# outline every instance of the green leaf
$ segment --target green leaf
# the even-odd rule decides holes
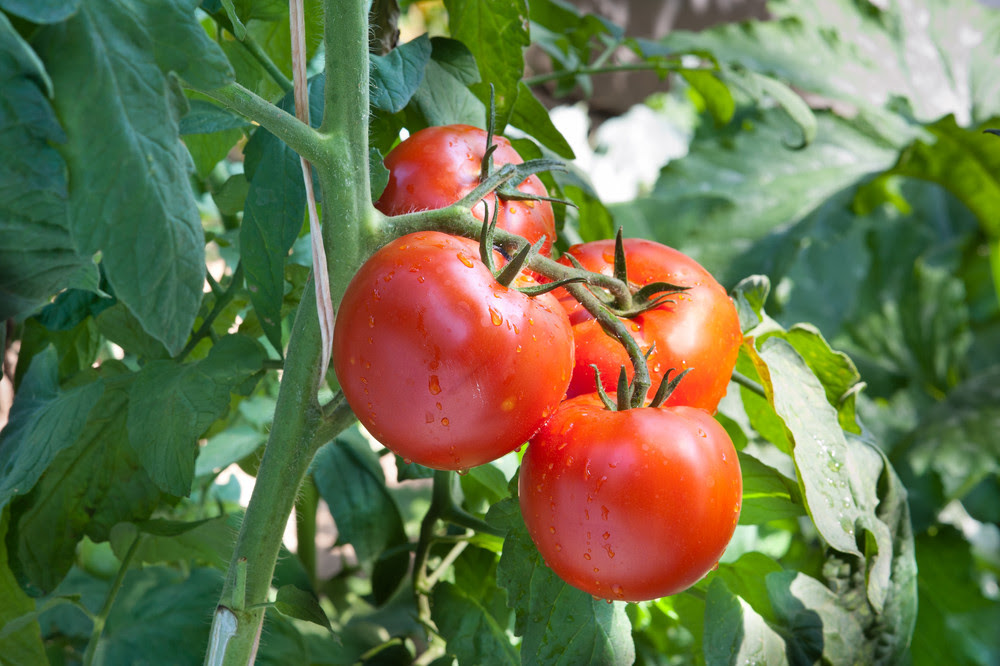
[[[796,517],[804,515],[805,511],[797,484],[774,468],[769,466],[752,456],[741,452],[739,456],[743,480],[743,501],[739,521],[743,525],[756,524]]]
[[[129,309],[122,303],[118,302],[100,312],[95,319],[95,323],[102,336],[121,347],[125,351],[145,360],[163,359],[168,358],[170,354],[160,341],[145,331],[139,321]]]
[[[944,401],[933,406],[923,417],[912,435],[912,440],[906,452],[906,464],[916,476],[933,475],[939,480],[943,491],[942,505],[953,499],[961,499],[984,479],[1000,473],[1000,444],[996,435],[997,424],[1000,420],[1000,366],[994,366],[975,375],[952,390]]]
[[[631,634],[631,627],[622,602],[607,603],[566,584],[546,565],[528,535],[516,499],[506,499],[490,508],[487,521],[508,531],[497,572],[497,583],[508,592],[508,604],[516,613],[515,633],[523,637],[521,652],[544,664],[591,664],[632,663],[635,658],[635,649]]]
[[[189,181],[190,160],[178,137],[178,120],[185,102],[176,85],[160,67],[169,65],[185,67],[187,58],[212,58],[213,48],[191,11],[157,2],[104,3],[98,0],[85,0],[73,19],[40,30],[35,41],[52,78],[56,92],[53,103],[69,139],[60,148],[69,170],[69,225],[78,250],[88,255],[101,251],[104,272],[117,297],[127,305],[150,334],[160,339],[171,353],[179,352],[188,336],[201,301],[204,278],[204,238]],[[182,57],[169,45],[175,42],[193,50]]]
[[[729,666],[733,664],[766,664],[770,666],[787,664],[785,640],[744,600],[732,593],[721,579],[714,579],[708,588],[705,606],[704,656],[707,666]]]
[[[139,521],[135,523],[123,522],[114,526],[108,536],[115,556],[122,560],[137,537],[141,539],[133,555],[134,562],[151,564],[166,563],[191,563],[206,564],[221,570],[225,568],[231,558],[237,526],[230,516],[188,522],[160,520]]]
[[[456,657],[459,663],[476,663],[488,655],[490,664],[508,664],[512,666],[521,664],[521,660],[506,632],[506,627],[500,625],[492,615],[486,611],[476,598],[468,594],[459,586],[446,582],[440,582],[433,588],[432,609],[432,618],[446,641],[448,652]]]
[[[181,119],[179,125],[180,134],[187,136],[199,134],[210,134],[230,130],[251,127],[251,123],[244,118],[204,99],[195,98],[189,100],[189,110]]]
[[[12,504],[11,534],[8,541],[16,571],[42,590],[52,590],[65,575],[74,561],[76,544],[85,534],[97,543],[106,540],[112,527],[119,522],[146,519],[158,505],[161,493],[146,474],[128,442],[126,426],[129,392],[134,377],[112,362],[105,362],[102,367],[104,376],[95,383],[103,384],[103,392],[89,413],[85,425],[75,428],[68,441],[51,461],[31,491]]]
[[[1000,146],[995,139],[984,134],[978,129],[964,129],[958,126],[954,117],[950,115],[927,127],[932,137],[926,141],[917,139],[903,151],[897,163],[890,173],[928,180],[942,185],[969,207],[976,216],[987,234],[994,237],[1000,236],[1000,221],[995,214],[1000,204]]]
[[[475,60],[465,45],[458,41],[435,37],[432,41],[432,58],[427,64],[422,82],[413,95],[412,104],[430,126],[453,124],[466,124],[483,128],[486,124],[486,110],[483,103],[468,88],[469,84],[479,81],[479,74],[475,67]]]
[[[855,403],[857,395],[864,386],[860,374],[850,357],[842,352],[833,350],[818,330],[810,324],[797,324],[781,336],[796,350],[819,380],[825,391],[828,402],[837,409],[839,423],[842,428],[856,434],[862,433],[855,415]]]
[[[76,12],[82,0],[0,0],[0,6],[3,10],[37,24],[57,23],[66,19]]]
[[[255,374],[260,373],[266,353],[257,341],[243,335],[228,335],[213,345],[207,358],[190,364],[178,364],[172,361],[151,361],[138,373],[131,389],[127,423],[129,441],[152,480],[166,492],[180,497],[189,494],[193,479],[198,448],[197,438],[213,423],[227,412],[230,404],[230,394]]]
[[[205,89],[214,89],[233,82],[235,74],[232,67],[217,44],[211,40],[196,19],[195,11],[201,0],[156,0],[152,2],[147,1],[138,4],[142,25],[153,27],[148,32],[151,42],[151,50],[157,64],[164,73],[173,73],[196,88]]]
[[[530,45],[528,30],[528,8],[526,0],[496,0],[486,3],[473,0],[445,0],[451,36],[465,44],[472,52],[478,66],[482,83],[475,86],[479,99],[485,102],[489,100],[489,85],[494,86],[497,117],[497,133],[502,132],[510,117],[517,99],[520,82],[524,69],[524,49]]]
[[[981,578],[969,545],[958,531],[950,527],[943,527],[936,535],[921,535],[917,540],[917,564],[919,568],[919,612],[910,650],[914,666],[932,666],[943,663],[988,664],[996,663],[1000,657],[1000,649],[995,638],[995,628],[1000,625],[1000,607],[994,598],[984,594]]]
[[[815,663],[822,656],[831,663],[865,663],[862,654],[865,638],[861,627],[851,613],[841,606],[835,594],[820,582],[800,572],[784,571],[767,574],[766,585],[778,624],[784,629],[789,663]]]
[[[738,85],[749,92],[754,99],[768,97],[778,104],[798,127],[802,138],[798,141],[786,141],[786,146],[795,149],[802,149],[814,140],[817,132],[817,120],[812,110],[802,97],[779,80],[751,71],[738,68],[722,71],[726,81]]]
[[[99,663],[113,664],[162,663],[197,663],[203,659],[211,624],[206,609],[213,609],[217,603],[222,584],[222,574],[215,569],[195,568],[189,572],[161,567],[150,567],[129,571],[109,615],[97,652]]]
[[[735,102],[728,86],[720,80],[715,72],[697,69],[686,69],[678,72],[697,94],[713,118],[717,125],[725,125],[731,121],[735,112]]]
[[[408,542],[398,506],[386,487],[379,461],[367,440],[354,428],[320,449],[312,463],[312,473],[321,496],[327,503],[338,529],[338,542],[352,544],[360,562],[374,564],[373,587],[380,604],[386,600],[398,586],[407,571],[410,559],[408,550],[396,547]]]
[[[765,317],[764,310],[764,305],[767,300],[771,287],[770,281],[766,275],[753,275],[744,278],[735,286],[731,294],[739,315],[741,330],[744,334],[763,322]]]
[[[274,606],[284,615],[316,624],[332,632],[333,629],[327,616],[320,605],[318,600],[314,594],[291,585],[284,585],[277,590]]]
[[[35,603],[21,588],[8,565],[7,548],[5,541],[10,513],[4,508],[0,508],[0,596],[4,601],[0,606],[0,649],[2,664],[13,666],[30,666],[47,663],[40,627],[36,616],[32,615],[35,611]],[[21,626],[8,634],[14,623],[25,616],[30,617],[27,621],[21,620]]]
[[[424,34],[395,48],[386,56],[370,55],[371,69],[371,103],[375,108],[388,113],[396,113],[404,108],[418,88],[424,77],[424,71],[431,57],[432,47],[430,39]]]
[[[548,109],[537,99],[528,86],[521,82],[518,88],[517,98],[511,113],[510,123],[519,129],[528,133],[542,144],[564,159],[574,159],[575,155],[572,148],[552,121]]]
[[[616,220],[624,225],[627,234],[654,239],[674,247],[680,247],[725,284],[732,284],[749,274],[763,272],[759,264],[759,251],[755,245],[779,227],[798,221],[824,204],[833,194],[893,165],[898,154],[881,123],[878,131],[866,125],[864,117],[849,121],[828,113],[817,113],[817,138],[804,149],[792,151],[785,147],[787,121],[779,109],[745,113],[741,123],[731,123],[724,131],[696,136],[686,157],[668,163],[651,193],[633,202],[609,206]]]
[[[703,32],[672,31],[663,42],[675,51],[706,51],[723,64],[741,66],[758,73],[772,75],[806,91],[863,105],[883,106],[900,97],[911,104],[918,119],[929,122],[952,112],[979,121],[996,114],[1000,107],[995,78],[995,59],[1000,18],[994,10],[972,0],[933,0],[916,5],[898,0],[876,3],[845,0],[817,3],[806,0],[785,0],[768,3],[773,20],[724,24]]]
[[[284,269],[288,253],[303,226],[305,211],[305,185],[299,156],[274,135],[261,128],[255,132],[245,148],[245,166],[250,185],[239,237],[241,258],[251,299],[267,338],[279,353],[283,348],[281,337],[281,310],[285,290]],[[323,92],[325,77],[321,75],[309,80],[310,117],[314,126],[318,126],[323,116]],[[278,103],[282,109],[292,112],[294,108],[294,95],[288,94]]]
[[[195,466],[195,477],[218,473],[226,467],[241,460],[261,447],[266,441],[267,435],[259,430],[243,425],[228,428],[209,438],[205,445],[200,447]]]
[[[0,14],[0,84],[3,90],[3,102],[0,106],[0,151],[5,157],[0,162],[0,320],[29,314],[65,286],[82,286],[84,282],[97,283],[97,269],[89,257],[78,253],[72,239],[67,218],[67,179],[65,162],[54,146],[65,141],[66,137],[47,98],[52,95],[52,82],[37,56],[14,29],[5,15]]]
[[[57,371],[58,359],[55,350],[50,347],[35,356],[21,383],[9,415],[9,420],[0,437],[0,511],[16,496],[27,494],[60,452],[69,447],[86,422],[89,414],[101,397],[104,388],[101,382],[94,382],[66,391],[59,390]]]

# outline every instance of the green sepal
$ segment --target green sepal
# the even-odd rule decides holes
[[[575,283],[585,283],[586,279],[582,277],[569,277],[553,282],[538,285],[530,287],[517,287],[518,291],[530,297],[533,297],[553,291],[558,288]]]
[[[639,405],[632,405],[632,388],[629,383],[627,375],[626,367],[622,365],[619,373],[617,389],[617,395],[618,411],[624,411],[630,408],[641,406],[641,402]]]
[[[618,407],[611,399],[610,397],[604,389],[599,368],[596,364],[591,364],[591,366],[594,370],[596,383],[596,391],[606,409],[613,411],[617,411]]]
[[[623,242],[623,228],[619,226],[616,236],[615,243],[615,247],[613,273],[614,277],[626,285],[629,285],[628,281],[626,260]]]
[[[531,246],[524,246],[511,260],[496,277],[497,282],[504,286],[509,287],[513,281],[523,268],[528,258],[533,252],[537,252],[545,240],[544,236]]]
[[[670,375],[675,369],[671,368],[665,374],[649,406],[654,408],[662,406],[679,384],[685,375],[690,372],[691,368],[687,368],[671,380]]]
[[[485,199],[481,202],[484,207],[484,217],[479,239],[480,257],[483,263],[487,266],[491,273],[496,274],[496,269],[495,264],[493,259],[494,235],[498,218],[499,204],[495,206],[492,217],[489,215],[489,206]]]

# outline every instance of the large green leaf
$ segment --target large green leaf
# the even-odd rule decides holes
[[[66,285],[97,285],[97,270],[88,256],[78,254],[71,238],[67,216],[67,182],[65,162],[53,146],[67,140],[47,98],[52,94],[50,79],[38,57],[16,32],[5,15],[0,13],[0,149],[5,158],[0,161],[0,320],[29,313]]]
[[[203,658],[211,623],[206,611],[215,607],[222,584],[222,577],[218,569],[196,568],[188,572],[164,567],[150,567],[129,571],[116,598],[97,650],[98,663],[114,664],[197,663]]]
[[[733,664],[763,664],[778,666],[789,663],[786,657],[785,639],[769,625],[747,602],[731,592],[721,579],[712,580],[707,592],[705,607],[704,656],[707,666],[729,666]]]
[[[799,151],[787,148],[790,130],[781,110],[751,112],[743,112],[742,129],[699,135],[691,144],[689,156],[666,165],[652,193],[634,202],[609,206],[614,216],[630,235],[651,238],[686,251],[726,284],[732,284],[749,273],[761,271],[756,244],[771,233],[797,221],[823,205],[832,195],[890,167],[896,160],[895,139],[886,138],[883,126],[877,131],[860,120],[848,121],[828,113],[817,114],[818,127],[815,141]]]
[[[465,45],[455,40],[437,37],[432,40],[432,58],[427,64],[423,79],[413,96],[412,105],[420,113],[427,125],[466,124],[478,127],[486,127],[486,111],[484,105],[469,89],[468,85],[481,81],[474,56]]]
[[[772,74],[805,91],[856,104],[885,106],[895,97],[905,98],[921,121],[931,121],[954,112],[964,125],[998,114],[1000,97],[997,93],[995,54],[1000,36],[1000,13],[972,0],[892,0],[880,3],[839,0],[818,3],[807,0],[778,0],[767,5],[778,20],[726,24],[701,33],[674,31],[663,41],[676,50],[705,50],[724,63],[739,64],[755,72]]]
[[[481,100],[489,101],[489,83],[494,87],[497,116],[497,131],[503,131],[518,97],[518,90],[524,67],[524,50],[530,43],[528,31],[528,3],[524,0],[495,0],[491,2],[480,2],[476,0],[446,0],[451,35],[471,49],[477,63],[483,83],[475,86]]]
[[[954,116],[950,115],[928,127],[933,139],[928,141],[917,140],[903,151],[897,164],[890,172],[932,181],[944,187],[963,202],[976,216],[987,233],[994,237],[1000,236],[1000,220],[995,213],[1000,207],[1000,142],[978,130],[966,130],[957,125]],[[993,122],[1000,126],[1000,118]]]
[[[4,600],[0,607],[0,629],[4,634],[12,621],[35,611],[35,603],[23,590],[8,566],[7,547],[5,540],[9,519],[9,512],[0,507],[0,599]],[[33,666],[47,661],[38,622],[35,617],[22,627],[7,635],[0,636],[0,662],[7,666]]]
[[[41,24],[48,23],[54,23],[64,20],[76,12],[82,0],[0,0],[0,8],[30,21]]]
[[[546,565],[532,542],[525,526],[516,500],[508,499],[492,506],[487,518],[490,523],[508,531],[496,576],[499,585],[507,590],[509,605],[515,610],[515,632],[523,637],[521,651],[539,663],[564,665],[595,664],[631,664],[635,658],[635,648],[631,636],[631,627],[622,602],[607,603],[565,583]]]
[[[251,299],[264,331],[276,350],[283,350],[281,335],[281,311],[285,290],[284,270],[289,250],[302,229],[306,205],[302,166],[299,156],[283,142],[266,130],[258,129],[246,146],[246,172],[250,184],[240,231],[240,252]],[[323,113],[323,92],[325,77],[321,75],[309,81],[310,119],[315,127],[321,122]],[[278,105],[287,111],[294,112],[294,96],[288,93]]]
[[[371,63],[371,104],[377,109],[390,113],[395,113],[402,110],[416,91],[424,77],[424,71],[431,57],[432,45],[427,35],[423,35],[397,47],[385,56],[374,55],[370,57]]]
[[[204,280],[204,238],[189,181],[190,161],[178,137],[178,120],[185,106],[176,83],[163,68],[206,82],[217,83],[228,79],[224,61],[195,18],[192,0],[109,3],[85,0],[72,19],[41,29],[34,40],[55,86],[54,108],[67,133],[67,142],[59,147],[69,170],[69,226],[78,251],[87,255],[100,251],[105,275],[118,298],[127,304],[148,332],[161,340],[173,354],[183,346],[200,305]],[[209,66],[196,70],[192,64],[203,62]]]
[[[76,437],[51,460],[31,491],[13,501],[10,538],[12,563],[18,573],[42,590],[52,590],[65,575],[74,561],[77,542],[85,535],[96,541],[106,541],[113,526],[122,521],[147,519],[158,504],[162,493],[149,478],[128,442],[126,425],[129,393],[134,376],[116,363],[105,362],[102,367],[103,393],[91,409],[84,425],[74,430]]]
[[[164,491],[177,496],[189,495],[194,475],[199,436],[229,409],[231,392],[245,392],[244,382],[260,372],[266,354],[260,343],[246,336],[230,335],[217,341],[205,359],[190,364],[178,364],[171,361],[151,361],[140,370],[131,388],[127,423],[129,441],[151,479]]]
[[[14,497],[28,493],[59,453],[71,444],[88,419],[88,415],[102,395],[104,388],[101,382],[94,382],[66,391],[59,390],[57,372],[57,357],[54,349],[50,348],[35,356],[21,383],[9,416],[9,421],[0,438],[0,509],[4,508]]]
[[[483,607],[478,599],[455,584],[443,582],[436,585],[433,592],[432,618],[447,642],[448,652],[456,657],[459,663],[475,663],[488,655],[490,664],[518,666],[522,663],[506,632],[506,627],[498,624],[495,618]]]

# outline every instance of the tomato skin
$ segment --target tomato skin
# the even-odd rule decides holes
[[[633,601],[648,600],[674,594],[694,584],[717,564],[732,536],[738,520],[742,498],[742,476],[736,452],[727,433],[708,412],[694,407],[640,408],[617,412],[606,410],[595,393],[566,400],[529,444],[522,460],[519,481],[520,508],[529,533],[548,566],[566,582],[599,598]]]
[[[334,329],[333,362],[345,397],[364,427],[379,441],[405,459],[438,469],[466,469],[498,458],[526,442],[558,405],[568,384],[573,362],[572,336],[566,315],[550,293],[533,298],[498,283],[480,259],[477,242],[432,231],[413,233],[393,241],[375,253],[351,280],[342,301]]]
[[[384,164],[390,173],[388,184],[375,205],[382,213],[393,216],[416,211],[443,208],[459,200],[480,184],[481,161],[485,152],[487,135],[484,130],[466,125],[432,126],[418,131],[392,149],[385,157]],[[546,201],[506,201],[500,208],[497,226],[525,238],[532,244],[545,235],[541,252],[548,256],[557,233],[551,204]],[[493,142],[498,147],[492,156],[496,168],[508,163],[519,164],[523,161],[506,138],[495,136]],[[521,192],[541,196],[548,196],[545,188],[537,176],[531,175],[517,187]],[[481,203],[472,207],[473,214],[482,221],[484,212]],[[492,194],[485,198],[492,214],[496,203],[496,195]]]
[[[723,287],[696,261],[677,250],[656,242],[642,239],[625,239],[624,245],[628,278],[633,285],[641,286],[655,282],[665,282],[690,288],[684,292],[669,296],[672,301],[623,321],[644,352],[655,342],[655,347],[648,361],[654,391],[666,371],[691,369],[665,404],[695,406],[714,412],[726,392],[742,340],[739,318],[734,305]],[[576,343],[576,364],[567,397],[595,392],[596,384],[592,364],[597,365],[606,387],[615,386],[621,365],[625,365],[631,380],[632,366],[622,345],[603,330],[593,316],[564,290],[557,290],[556,294],[570,318]],[[613,275],[615,241],[600,240],[571,246],[567,251],[588,270],[607,275]],[[564,257],[559,260],[569,266],[569,260]]]

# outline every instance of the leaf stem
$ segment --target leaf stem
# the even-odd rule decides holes
[[[764,388],[761,384],[754,380],[739,372],[734,370],[731,378],[733,382],[747,389],[761,397],[766,398],[768,397]]]
[[[177,361],[182,362],[200,341],[213,333],[212,327],[216,319],[232,300],[243,282],[243,264],[239,263],[234,271],[229,284],[220,295],[216,290],[219,286],[216,282],[212,289],[217,297],[212,309],[197,330],[190,338],[178,356]]]
[[[282,89],[286,93],[293,91],[293,82],[286,76],[252,36],[248,32],[242,40],[238,40],[241,45],[258,61],[268,74]]]
[[[236,82],[214,89],[201,89],[187,84],[190,88],[206,95],[231,110],[259,124],[284,142],[297,153],[315,165],[325,165],[331,162],[331,152],[326,144],[325,137],[308,125]]]
[[[143,536],[137,533],[122,560],[115,578],[109,590],[103,606],[97,615],[93,617],[93,630],[83,658],[83,666],[91,666],[94,662],[97,647],[101,638],[116,597],[121,588],[132,560]]]

